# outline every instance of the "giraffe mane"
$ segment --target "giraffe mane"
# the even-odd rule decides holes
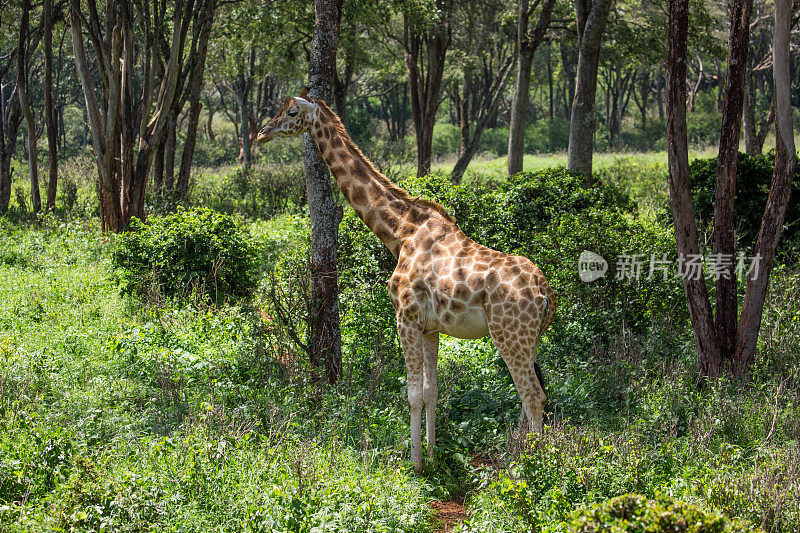
[[[456,222],[453,216],[449,214],[441,204],[409,193],[390,180],[376,168],[373,164],[361,151],[349,135],[340,119],[327,105],[323,100],[319,99],[314,101],[333,125],[341,136],[342,140],[347,148],[362,160],[368,169],[375,177],[375,179],[397,198],[403,200],[407,201],[413,205],[423,208],[428,208],[440,214],[449,221],[454,223]]]

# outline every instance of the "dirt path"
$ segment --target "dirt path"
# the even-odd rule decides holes
[[[448,500],[448,501],[432,500],[429,504],[430,508],[434,511],[434,516],[432,520],[433,524],[433,531],[439,533],[449,533],[461,522],[467,518],[463,501]]]

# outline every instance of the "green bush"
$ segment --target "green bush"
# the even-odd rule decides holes
[[[258,253],[248,234],[238,227],[232,218],[205,208],[186,210],[181,208],[175,213],[163,216],[153,216],[146,222],[134,220],[131,231],[121,235],[112,254],[112,261],[122,293],[145,297],[185,297],[194,292],[205,295],[216,301],[249,298],[258,281]]]
[[[759,529],[750,526],[746,523],[729,519],[717,513],[709,513],[687,503],[673,501],[667,498],[653,500],[637,494],[626,494],[589,507],[580,509],[572,514],[565,527],[557,529],[582,533],[620,533],[624,532],[637,533],[671,533],[675,532],[696,533],[720,533],[754,531]]]
[[[774,161],[774,151],[767,154],[752,157],[739,153],[736,181],[735,219],[737,236],[740,240],[739,247],[747,253],[753,249],[758,235],[773,175]],[[714,199],[718,161],[716,157],[707,159],[695,159],[690,165],[690,180],[694,203],[695,213],[702,226],[710,229],[713,223]],[[800,253],[800,164],[796,164],[792,187],[792,195],[789,201],[784,222],[784,227],[778,247],[778,255],[785,259],[789,256]]]
[[[557,118],[552,120],[541,120],[526,127],[524,144],[526,153],[542,153],[562,151],[567,149],[569,140],[569,121],[562,118]]]

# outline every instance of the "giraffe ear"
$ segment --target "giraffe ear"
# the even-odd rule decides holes
[[[303,87],[303,88],[301,91],[299,96],[302,98],[307,100],[308,98],[308,91],[309,91],[308,87]]]
[[[295,98],[295,102],[299,109],[305,113],[309,113],[313,111],[314,105],[313,103],[300,97]]]

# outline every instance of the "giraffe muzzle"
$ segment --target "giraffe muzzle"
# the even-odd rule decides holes
[[[257,143],[261,144],[265,143],[273,139],[275,135],[272,128],[266,127],[260,131],[257,137]]]

